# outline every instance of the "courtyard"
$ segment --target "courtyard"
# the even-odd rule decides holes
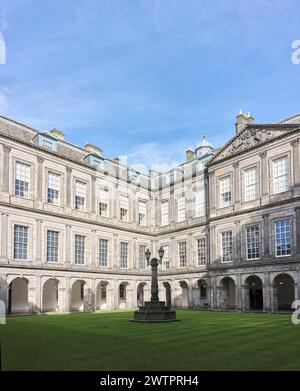
[[[179,310],[176,315],[183,321],[174,323],[156,324],[142,324],[129,322],[133,315],[132,311],[124,311],[14,317],[8,318],[7,325],[0,326],[2,349],[2,362],[3,370],[20,370],[24,371],[37,370],[68,370],[73,371],[82,370],[86,371],[127,370],[135,371],[144,370],[198,370],[300,370],[300,326],[292,325],[290,315],[280,314],[197,311]]]

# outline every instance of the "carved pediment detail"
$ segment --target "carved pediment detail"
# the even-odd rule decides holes
[[[247,128],[239,135],[230,142],[229,145],[219,152],[212,160],[212,162],[215,162],[236,154],[253,147],[257,146],[261,144],[279,137],[284,133],[289,131],[285,129],[251,128]]]

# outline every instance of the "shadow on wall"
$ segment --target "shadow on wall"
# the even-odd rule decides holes
[[[7,307],[6,303],[7,299],[7,281],[2,278],[0,278],[0,324],[6,324],[6,317]]]

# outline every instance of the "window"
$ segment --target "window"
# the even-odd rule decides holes
[[[228,232],[224,232],[221,234],[222,242],[222,253],[221,262],[225,263],[226,262],[230,262],[232,261],[233,251],[233,242],[232,231],[226,231]]]
[[[230,176],[226,176],[228,177],[221,178],[219,182],[220,188],[220,205],[221,207],[225,207],[230,205],[232,200],[231,195],[231,180]]]
[[[121,300],[125,300],[126,298],[126,289],[125,284],[121,283],[123,284],[120,284],[119,291],[119,297]]]
[[[128,221],[128,197],[120,195],[120,219],[123,221]]]
[[[30,166],[17,162],[16,165],[16,169],[15,190],[15,195],[19,197],[29,198],[29,192],[30,172]]]
[[[198,262],[198,266],[205,265],[206,263],[206,238],[201,238],[197,240],[197,250]]]
[[[47,139],[43,139],[42,144],[42,146],[50,150],[54,149],[53,148],[53,142]]]
[[[100,239],[99,242],[99,266],[103,267],[107,267],[108,265],[108,240],[104,239]]]
[[[58,252],[59,236],[59,232],[48,230],[47,233],[47,261],[50,262],[58,262]]]
[[[145,256],[146,246],[144,245],[139,245],[139,269],[145,269],[146,265],[146,264],[145,260],[146,262]]]
[[[134,182],[137,184],[141,183],[140,182],[140,173],[139,173],[135,171],[129,170],[128,175],[128,177],[129,181]]]
[[[127,269],[128,267],[128,243],[124,242],[121,242],[120,247],[120,267],[123,269]]]
[[[161,203],[161,225],[164,226],[169,224],[169,203],[166,201]]]
[[[186,242],[180,242],[179,245],[179,261],[180,265],[178,265],[182,268],[187,266],[187,261],[186,246]]]
[[[47,198],[47,202],[53,204],[59,204],[59,200],[60,182],[60,175],[50,172],[48,174],[48,185]]]
[[[109,191],[107,190],[100,190],[100,194],[99,211],[99,215],[106,217],[108,217],[108,213],[109,197]]]
[[[76,181],[75,184],[75,209],[80,210],[84,210],[85,205],[86,191],[86,184],[82,182],[78,181]]]
[[[288,173],[288,158],[287,156],[279,159],[274,160],[273,163],[273,193],[275,194],[287,191],[289,186]]]
[[[85,236],[75,234],[75,264],[84,264],[85,260]]]
[[[162,266],[163,270],[167,270],[170,269],[169,251],[169,246],[163,246],[164,252],[164,256],[162,262],[163,260]]]
[[[258,180],[257,169],[258,168],[254,167],[248,169],[244,171],[244,193],[245,201],[249,201],[254,200],[258,198]]]
[[[247,260],[258,259],[260,258],[260,231],[259,226],[251,226],[253,227],[248,227],[246,230],[246,242]]]
[[[27,260],[28,237],[28,227],[18,225],[14,225],[14,259],[19,260]]]
[[[107,288],[106,284],[102,283],[101,282],[100,291],[100,299],[102,300],[106,300],[107,296],[107,291],[106,287]]]
[[[183,196],[177,199],[177,221],[180,222],[184,221],[186,217],[185,215],[186,213],[186,201],[184,196]]]
[[[205,216],[205,193],[204,189],[201,189],[196,192],[195,203],[195,217],[200,217]]]
[[[170,183],[174,182],[176,179],[176,171],[174,170],[170,172],[169,177]]]
[[[276,256],[278,257],[283,256],[287,256],[291,255],[291,225],[289,220],[282,220],[275,223],[275,230],[276,252]]]
[[[146,224],[146,202],[140,201],[139,200],[139,204],[138,221],[139,225],[145,226]]]

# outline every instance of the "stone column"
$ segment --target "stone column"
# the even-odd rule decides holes
[[[71,289],[70,278],[68,277],[66,277],[65,284],[64,301],[64,312],[70,312],[71,306]]]
[[[98,242],[96,238],[96,230],[92,229],[94,230],[91,230],[90,243],[90,266],[93,270],[94,269],[98,266],[99,262],[98,264],[99,259],[98,254],[97,248],[98,250]]]
[[[189,269],[193,269],[194,265],[194,257],[193,238],[193,234],[191,233],[188,234],[187,247],[187,265]]]
[[[291,142],[291,144],[293,148],[293,166],[294,182],[294,186],[296,187],[300,186],[300,158],[299,137]]]
[[[169,251],[170,253],[170,269],[173,270],[177,269],[177,264],[176,251],[176,247],[175,238],[173,237],[171,237],[171,242]]]
[[[97,192],[96,185],[96,176],[93,175],[92,178],[91,200],[91,211],[92,213],[96,213],[96,196]]]
[[[72,169],[69,167],[67,167],[66,170],[66,207],[70,209],[72,209],[72,198],[71,200],[72,194],[72,182],[71,178],[72,174]]]
[[[139,263],[138,265],[139,259],[137,259],[137,238],[135,237],[133,238],[132,253],[132,269],[135,270],[139,269]]]
[[[241,263],[242,257],[241,246],[242,242],[241,237],[241,229],[240,222],[238,219],[235,223],[235,250],[236,254],[235,255],[235,259],[237,263]]]
[[[112,261],[113,269],[118,269],[119,263],[119,253],[118,248],[119,250],[118,238],[118,234],[113,234],[113,253],[112,255],[113,257]]]
[[[9,154],[12,148],[6,145],[3,145],[3,158],[2,175],[3,173],[2,182],[2,192],[10,193],[9,192],[9,175],[10,171],[9,166]]]
[[[7,241],[8,221],[8,214],[6,213],[1,213],[1,237],[0,260],[0,264],[6,264],[8,263],[7,250]]]
[[[236,309],[239,311],[241,311],[243,307],[242,296],[242,287],[241,276],[239,273],[237,276],[236,293]]]
[[[34,263],[36,265],[42,265],[42,220],[38,219],[36,221],[36,257]],[[47,246],[47,243],[45,243],[45,246]]]
[[[269,214],[264,214],[263,217],[263,229],[264,233],[263,238],[263,260],[267,260],[266,261],[270,259],[270,243],[269,222]]]
[[[268,195],[269,185],[268,169],[267,162],[267,155],[266,151],[263,151],[263,152],[259,154],[261,163],[261,192],[263,197]]]
[[[300,207],[296,207],[295,209],[296,215],[296,241],[295,252],[295,256],[299,261],[300,257]]]
[[[234,197],[235,209],[239,209],[241,201],[240,186],[240,177],[239,162],[235,162],[234,164],[233,162],[234,173],[233,178],[234,184],[233,182]]]
[[[43,165],[44,159],[40,157],[37,157],[38,164],[37,165],[37,201],[40,203],[44,202],[43,201]]]
[[[64,266],[68,268],[69,267],[70,267],[72,255],[71,240],[71,225],[66,225],[66,240],[65,251],[66,251],[65,255],[65,259]]]
[[[216,264],[217,262],[217,252],[216,254],[217,245],[216,228],[217,227],[210,227],[209,232],[210,232],[209,239],[210,239],[209,242],[210,246],[208,251],[209,255],[209,264],[212,266]]]

